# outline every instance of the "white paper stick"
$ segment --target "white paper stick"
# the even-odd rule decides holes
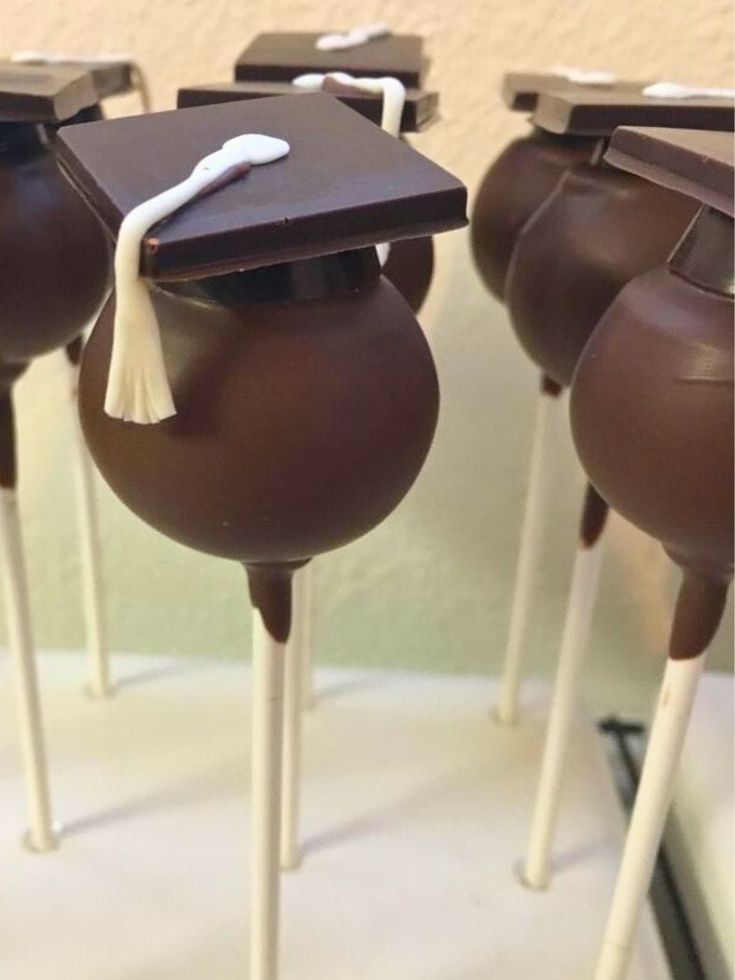
[[[587,650],[591,623],[596,603],[605,537],[603,533],[594,545],[587,547],[582,544],[577,549],[551,706],[540,777],[534,808],[528,852],[523,873],[524,884],[533,889],[543,889],[548,885],[550,857],[558,815],[569,746],[569,741],[578,695],[584,657]]]
[[[302,706],[304,710],[312,710],[316,704],[315,693],[313,653],[313,612],[314,574],[312,561],[301,570],[295,574],[293,581],[293,629],[299,631],[301,636],[302,666],[301,672],[302,686]]]
[[[22,534],[16,492],[8,488],[0,488],[0,565],[10,651],[15,666],[19,728],[28,806],[29,827],[27,837],[29,848],[42,853],[53,849],[56,843],[52,821],[48,776],[40,699],[33,644]]]
[[[623,980],[627,975],[633,946],[650,883],[670,804],[684,741],[698,684],[707,658],[705,653],[696,657],[682,660],[668,659],[659,697],[615,891],[595,980]]]
[[[256,134],[247,134],[228,140],[221,149],[202,159],[186,179],[134,208],[125,216],[119,229],[115,258],[115,316],[112,352],[104,410],[112,417],[144,424],[159,422],[176,413],[165,367],[160,332],[147,286],[139,276],[140,248],[142,240],[151,227],[209,189],[235,177],[244,175],[250,166],[268,163],[281,158],[290,151],[286,141]]]
[[[532,616],[532,606],[540,567],[543,538],[548,518],[554,455],[552,422],[560,412],[560,398],[541,392],[538,399],[527,492],[512,604],[509,631],[500,684],[500,691],[496,714],[501,724],[510,725],[517,721],[520,687],[527,646],[527,639]]]
[[[273,639],[265,626],[258,610],[253,609],[253,720],[252,743],[252,807],[250,980],[277,980],[278,970],[279,897],[279,859],[284,680],[285,646]]]
[[[83,609],[85,621],[88,662],[88,690],[94,697],[107,697],[111,692],[109,654],[105,639],[104,616],[104,588],[94,468],[81,429],[77,406],[79,367],[64,352],[70,383],[70,418],[75,477],[80,550],[80,559],[83,593]]]
[[[294,573],[292,581],[292,622],[291,633],[286,647],[284,715],[284,738],[282,788],[280,860],[282,870],[294,870],[301,864],[299,832],[302,756],[302,730],[304,669],[309,660],[310,594],[310,563]]]

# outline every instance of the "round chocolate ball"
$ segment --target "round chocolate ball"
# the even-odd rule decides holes
[[[36,125],[0,124],[0,221],[3,231],[0,241],[0,359],[10,362],[23,362],[67,344],[83,329],[96,312],[104,296],[109,274],[109,247],[102,226],[61,174],[55,157]]]
[[[506,296],[511,323],[524,349],[544,373],[560,384],[569,385],[579,356],[602,315],[625,284],[646,270],[663,265],[694,216],[697,206],[692,200],[634,176],[602,165],[581,164],[568,171],[519,234],[508,274]]]
[[[559,136],[534,128],[529,134],[512,142],[495,161],[484,177],[475,200],[471,221],[471,244],[476,266],[486,286],[496,298],[503,300],[507,274],[517,237],[523,227],[554,189],[560,178],[570,167],[589,160],[598,142],[595,138]]]
[[[432,280],[434,265],[434,252],[433,239],[430,235],[419,238],[403,240],[392,243],[386,264],[383,268],[383,273],[395,286],[415,313],[419,312],[426,298]]]
[[[730,575],[733,556],[733,298],[702,288],[665,268],[657,268],[629,282],[602,318],[577,366],[571,393],[571,419],[575,444],[589,479],[609,504],[643,530],[661,541],[675,561],[712,575]]]
[[[103,407],[111,351],[114,297],[106,305],[85,351],[80,380],[80,412],[86,439],[102,474],[122,500],[146,522],[172,538],[201,551],[250,563],[281,562],[304,559],[347,543],[372,529],[395,508],[415,479],[429,450],[438,416],[438,384],[430,351],[417,321],[397,291],[378,271],[374,250],[368,250],[376,272],[357,287],[306,299],[258,297],[259,273],[239,273],[181,287],[151,288],[177,413],[160,424],[144,426],[108,418]],[[327,281],[317,260],[285,267],[283,283],[290,281],[290,269],[310,265],[314,282]]]

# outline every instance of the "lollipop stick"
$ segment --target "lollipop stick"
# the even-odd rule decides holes
[[[0,563],[10,652],[15,665],[18,717],[28,804],[29,828],[27,838],[30,849],[41,852],[51,850],[55,845],[51,809],[40,699],[35,662],[23,545],[16,490],[14,423],[11,390],[7,385],[0,392],[0,548]]]
[[[88,652],[89,692],[97,697],[107,697],[111,691],[109,655],[104,639],[104,588],[102,572],[101,551],[93,466],[82,433],[77,410],[77,394],[82,341],[78,339],[66,347],[66,358],[69,369],[71,404],[72,449],[74,463],[83,591],[83,604]]]
[[[312,635],[313,581],[312,564],[310,563],[295,575],[293,585],[294,617],[293,628],[300,633],[299,645],[301,652],[301,664],[302,705],[305,710],[311,710],[315,705],[313,656]]]
[[[679,593],[668,660],[659,696],[603,944],[594,980],[622,980],[626,977],[637,929],[650,883],[670,804],[684,741],[698,684],[704,667],[706,650],[721,618],[727,591],[727,583],[709,581],[694,573],[687,572]]]
[[[286,650],[291,624],[291,567],[272,565],[247,565],[247,572],[253,609],[253,721],[252,744],[252,855],[251,890],[250,980],[276,980],[278,972],[279,894],[279,859],[281,828],[281,796],[282,782],[284,685]],[[299,698],[296,690],[291,696]]]
[[[293,870],[300,865],[299,824],[301,784],[303,695],[304,687],[303,675],[309,669],[309,640],[311,584],[310,564],[295,573],[293,580],[293,622],[285,654],[284,739],[282,785],[280,863],[283,870]]]
[[[544,377],[538,399],[527,492],[512,605],[509,632],[501,678],[499,698],[496,714],[501,724],[510,725],[517,721],[519,693],[533,598],[540,565],[542,540],[548,511],[550,481],[553,457],[551,422],[558,405],[559,387]]]
[[[524,883],[535,890],[548,886],[550,855],[559,808],[570,735],[584,657],[587,647],[590,627],[597,596],[604,541],[602,534],[608,508],[592,487],[587,487],[580,539],[576,555],[551,706],[540,777],[533,814],[528,854],[523,873]]]

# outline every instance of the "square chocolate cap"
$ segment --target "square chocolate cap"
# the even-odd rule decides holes
[[[299,74],[314,72],[344,71],[355,76],[379,77],[390,76],[397,78],[407,87],[420,87],[427,63],[423,56],[423,42],[421,36],[396,34],[375,38],[362,45],[351,48],[323,51],[316,47],[316,41],[328,31],[318,33],[290,32],[262,33],[256,36],[238,58],[235,67],[235,79],[248,81],[290,81]]]
[[[114,237],[125,215],[142,202],[187,178],[196,164],[236,135],[258,133],[287,140],[291,153],[274,163],[251,167],[249,174],[186,206],[145,235],[141,249],[141,274],[154,279],[192,279],[343,251],[398,239],[418,237],[466,225],[466,189],[455,177],[326,94],[315,93],[201,107],[65,127],[59,135],[58,156],[67,173]]]
[[[98,97],[91,74],[85,70],[68,66],[52,65],[42,67],[18,64],[8,61],[0,61],[0,122],[33,123],[60,123],[72,117],[81,111],[97,104]]]
[[[177,107],[182,108],[276,96],[304,93],[289,82],[273,82],[238,81],[230,83],[223,83],[184,87],[178,90]],[[401,122],[401,133],[412,133],[424,130],[437,119],[438,93],[415,89],[407,89]],[[381,94],[361,91],[353,89],[328,92],[369,120],[379,125],[381,120],[383,98]]]
[[[735,216],[734,186],[735,170],[735,148],[732,136],[728,133],[697,130],[658,128],[624,128],[616,130],[604,159],[611,164],[665,187],[684,194],[731,216]]]
[[[508,72],[503,77],[501,88],[501,96],[507,107],[513,111],[531,112],[535,109],[539,96],[548,92],[560,92],[573,91],[580,88],[586,91],[599,91],[608,92],[612,89],[633,90],[641,90],[647,82],[623,81],[610,82],[609,84],[582,85],[577,81],[572,81],[564,75],[550,72],[542,73]]]
[[[74,57],[62,58],[56,55],[45,58],[42,53],[29,53],[27,57],[12,62],[17,66],[37,66],[66,67],[90,72],[97,93],[98,101],[112,96],[129,92],[134,88],[133,75],[136,66],[131,59],[115,58],[106,59]]]
[[[645,96],[641,91],[622,90],[618,87],[608,91],[577,87],[573,90],[549,92],[540,95],[532,118],[533,124],[552,133],[608,137],[619,126],[653,126],[731,131],[735,128],[735,102],[726,98],[699,97],[674,99]]]

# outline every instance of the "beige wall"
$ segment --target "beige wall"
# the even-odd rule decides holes
[[[731,12],[728,0],[620,0],[526,0],[415,0],[411,2],[176,0],[105,2],[100,0],[4,0],[3,41],[8,50],[30,48],[85,53],[128,50],[138,57],[151,79],[156,109],[171,108],[178,84],[228,79],[237,52],[260,29],[341,27],[365,20],[385,19],[396,29],[423,33],[433,60],[431,83],[441,91],[442,122],[415,141],[418,148],[461,175],[472,189],[494,154],[524,124],[500,106],[497,87],[503,70],[570,63],[644,77],[728,85],[732,66]],[[433,346],[442,381],[443,412],[435,447],[422,479],[398,513],[373,535],[318,564],[320,657],[483,671],[497,663],[504,638],[536,378],[511,336],[503,310],[485,296],[472,270],[465,233],[454,233],[441,241],[437,277],[423,320]],[[102,499],[112,641],[117,649],[240,655],[248,650],[244,581],[238,568],[187,552],[147,530],[104,491]],[[55,409],[64,388],[57,358],[40,362],[19,387],[23,491],[38,636],[43,645],[58,647],[81,645],[82,633],[77,597],[72,501],[63,416]],[[656,547],[620,524],[614,528],[590,683],[597,701],[615,703],[608,684],[612,656],[624,651],[635,662],[629,694],[634,702],[657,672],[670,603],[671,581]],[[556,509],[535,644],[537,663],[556,648],[573,542],[577,495],[573,457],[566,441],[554,498]],[[133,99],[118,104],[119,111],[134,111]]]

